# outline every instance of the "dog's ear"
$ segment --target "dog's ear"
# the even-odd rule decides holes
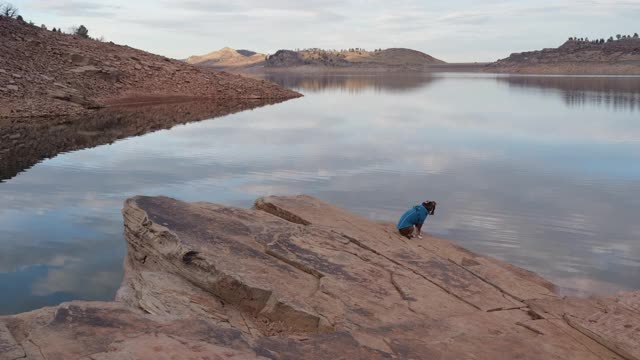
[[[430,215],[434,215],[436,206],[438,204],[434,201],[432,201],[432,206],[431,210]]]

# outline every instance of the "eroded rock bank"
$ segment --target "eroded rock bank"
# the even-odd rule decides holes
[[[127,200],[123,211],[128,252],[125,262],[125,277],[115,302],[72,302],[19,315],[0,317],[0,359],[301,359],[640,359],[640,293],[629,293],[602,299],[561,298],[554,291],[554,285],[532,273],[491,258],[475,254],[442,239],[407,240],[396,234],[393,224],[373,222],[308,196],[259,198],[252,209],[233,208],[209,203],[187,203],[164,197],[137,197]]]

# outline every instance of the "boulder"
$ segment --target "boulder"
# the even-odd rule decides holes
[[[640,325],[637,316],[640,295],[633,293],[611,299],[585,300],[558,297],[550,283],[532,273],[491,258],[475,254],[442,239],[407,240],[399,235],[391,223],[376,223],[308,196],[261,198],[251,210],[206,203],[188,203],[169,198],[139,196],[126,201],[123,212],[128,251],[125,261],[125,276],[115,302],[72,302],[19,315],[1,317],[0,344],[19,357],[55,359],[170,359],[486,359],[637,359],[638,338],[633,336]],[[602,301],[613,306],[603,310]]]
[[[81,74],[88,73],[93,73],[101,71],[101,68],[98,67],[93,65],[87,65],[83,66],[79,66],[70,70],[68,72]]]
[[[73,54],[70,56],[71,62],[75,65],[84,66],[88,65],[92,63],[91,59],[86,56],[84,56],[80,54]]]
[[[50,91],[49,93],[52,98],[65,101],[76,104],[88,109],[99,109],[105,106],[79,93],[73,89],[66,88],[64,89],[58,89]]]

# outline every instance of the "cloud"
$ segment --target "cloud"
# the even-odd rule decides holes
[[[119,6],[105,4],[92,1],[80,0],[58,0],[54,1],[46,0],[35,0],[28,4],[36,9],[53,13],[64,16],[77,17],[98,17],[114,15],[116,10],[120,8]]]
[[[46,277],[39,279],[32,285],[32,294],[36,296],[45,296],[61,292],[74,294],[77,298],[106,299],[112,299],[118,284],[122,278],[122,273],[118,271],[109,272],[105,271],[96,271],[80,266],[67,266],[67,267],[56,269],[50,269]]]
[[[568,36],[606,37],[611,34],[635,32],[635,20],[640,14],[640,4],[634,0],[609,1],[605,0],[515,1],[493,0],[480,3],[468,0],[456,0],[445,2],[429,2],[414,0],[404,0],[393,2],[374,0],[364,3],[358,0],[314,0],[304,1],[284,0],[262,1],[255,0],[221,1],[189,0],[185,1],[153,0],[140,0],[136,1],[114,0],[106,4],[95,0],[61,0],[57,1],[37,0],[25,3],[25,12],[32,9],[41,13],[49,23],[62,24],[65,17],[70,19],[68,26],[82,20],[94,34],[104,35],[107,39],[176,58],[184,58],[190,55],[205,53],[226,46],[250,49],[261,52],[273,52],[279,49],[315,47],[336,48],[362,47],[371,49],[383,47],[410,47],[449,61],[491,61],[508,56],[512,52],[529,50],[560,45]],[[60,18],[51,19],[52,14]]]
[[[231,12],[261,10],[303,10],[307,12],[329,12],[336,8],[339,8],[345,2],[332,0],[308,0],[303,2],[295,0],[272,0],[267,2],[255,0],[240,0],[231,2],[216,0],[212,1],[206,0],[188,0],[186,1],[181,1],[179,7],[183,9],[188,9],[199,12],[212,12],[216,13],[223,12]],[[170,1],[161,1],[166,7],[174,7],[176,2]]]
[[[486,23],[492,19],[493,14],[486,12],[453,12],[445,15],[439,18],[438,17],[438,21],[443,23],[458,24],[464,24],[477,25]]]

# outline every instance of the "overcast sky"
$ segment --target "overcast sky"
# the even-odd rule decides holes
[[[640,31],[640,0],[515,0],[509,1],[487,0],[480,1],[462,0],[435,1],[417,0],[244,0],[207,1],[203,0],[172,1],[163,0],[10,0],[18,7],[26,20],[66,29],[73,25],[85,24],[92,36],[104,36],[107,40],[175,58],[185,58],[190,55],[206,53],[226,46],[268,53],[285,48],[289,49],[310,47],[333,48],[363,47],[368,49],[396,47],[406,47],[419,50],[449,62],[474,61],[492,61],[515,52],[558,46],[569,36],[606,37],[619,33],[630,34]]]

